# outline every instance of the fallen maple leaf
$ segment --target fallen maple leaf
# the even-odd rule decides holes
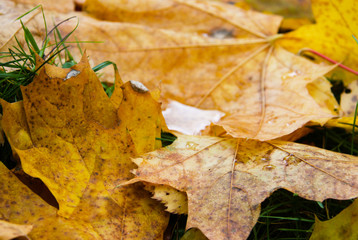
[[[125,81],[137,78],[153,89],[161,81],[163,96],[190,105],[208,109],[215,109],[227,113],[226,117],[217,124],[221,126],[232,136],[253,138],[261,140],[273,139],[290,133],[311,120],[331,117],[336,114],[325,108],[320,107],[307,91],[306,85],[328,72],[332,67],[315,65],[308,61],[287,52],[273,44],[281,18],[243,10],[231,5],[212,1],[173,1],[162,3],[152,0],[144,12],[139,13],[143,18],[137,16],[133,4],[117,3],[117,11],[125,9],[127,14],[122,15],[110,8],[93,8],[99,1],[86,2],[88,11],[98,17],[103,16],[106,20],[114,16],[121,16],[121,21],[142,23],[146,20],[145,26],[125,23],[101,22],[82,16],[80,21],[89,28],[77,31],[78,36],[91,35],[90,29],[96,29],[105,24],[104,31],[112,34],[113,38],[108,39],[108,43],[104,48],[87,45],[87,50],[99,56],[98,52],[106,52],[105,58],[114,59],[119,64],[121,75]],[[230,38],[220,40],[210,33],[216,29],[231,31]],[[192,24],[183,26],[183,21],[197,21],[205,23],[205,32],[203,26]],[[100,35],[96,33],[92,40],[104,39],[109,34]],[[168,11],[173,12],[175,18],[165,21],[169,16],[164,13]],[[181,28],[180,32],[176,30],[179,23]],[[195,15],[194,20],[187,15]],[[154,21],[154,16],[162,16]],[[159,11],[152,12],[153,7]]]
[[[188,0],[162,1],[153,0],[144,2],[112,1],[103,1],[105,7],[100,7],[101,1],[87,1],[84,8],[94,16],[108,20],[118,20],[127,22],[107,22],[94,19],[85,14],[76,13],[83,27],[78,28],[73,36],[79,39],[97,41],[106,41],[106,44],[86,44],[86,48],[91,55],[95,55],[97,63],[110,59],[119,65],[119,70],[124,81],[139,80],[151,89],[155,89],[161,81],[162,97],[175,100],[185,104],[206,109],[215,109],[226,113],[226,117],[217,124],[221,126],[232,136],[253,138],[263,140],[277,138],[290,133],[301,127],[309,121],[315,119],[330,118],[336,114],[329,109],[320,107],[307,91],[306,85],[328,72],[334,67],[315,65],[278,47],[274,43],[280,36],[276,34],[282,17],[263,14],[252,11],[246,11],[234,6],[216,1]],[[67,22],[61,25],[61,31],[64,35],[72,30],[76,23]],[[70,15],[57,15],[56,19],[66,19]],[[221,35],[226,31],[226,36]]]
[[[76,230],[71,234],[79,234],[89,228],[103,239],[161,239],[168,220],[168,215],[161,204],[151,198],[150,194],[139,185],[118,189],[114,189],[118,184],[133,177],[130,171],[136,166],[129,158],[136,156],[137,152],[151,151],[160,146],[160,141],[156,139],[166,126],[160,111],[160,104],[152,98],[149,91],[138,91],[138,83],[128,82],[122,85],[119,81],[114,94],[116,101],[112,102],[105,93],[101,84],[89,65],[85,54],[80,63],[67,70],[46,64],[39,71],[32,83],[22,88],[23,102],[9,103],[1,101],[4,112],[2,125],[13,150],[20,158],[22,167],[27,174],[41,179],[53,194],[59,204],[58,218],[48,220],[48,225],[57,227],[58,221],[65,222],[64,228],[72,224]],[[48,236],[57,236],[55,231],[47,231]],[[17,217],[8,220],[20,221]],[[33,232],[39,231],[35,225]]]
[[[228,139],[212,137],[180,136],[173,144],[167,147],[144,155],[133,160],[140,168],[133,171],[137,177],[126,183],[142,181],[154,184],[165,184],[187,193],[188,199],[188,217],[187,228],[197,227],[210,239],[246,239],[259,216],[260,210],[260,203],[274,191],[280,188],[286,189],[310,200],[322,201],[327,198],[344,199],[358,197],[358,158],[313,147],[289,142],[273,141],[263,142],[241,139]],[[191,148],[194,143],[197,148]]]
[[[320,221],[316,216],[316,221],[314,227],[310,240],[319,240],[323,239],[328,240],[354,240],[358,238],[358,230],[357,232],[358,226],[357,216],[358,210],[358,202],[356,199],[352,204],[332,219],[325,221]]]

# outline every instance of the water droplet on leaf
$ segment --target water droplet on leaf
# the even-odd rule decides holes
[[[286,80],[294,77],[299,75],[299,72],[294,71],[290,71],[286,73],[281,76],[282,81],[283,80]]]
[[[269,170],[269,171],[274,169],[277,168],[273,165],[268,164],[268,165],[263,166],[263,168],[261,169],[265,170]]]
[[[198,144],[194,142],[189,142],[191,141],[187,142],[185,147],[188,149],[196,151],[198,150],[197,147],[199,144]]]

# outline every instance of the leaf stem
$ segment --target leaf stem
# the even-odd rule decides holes
[[[307,51],[312,53],[332,63],[336,64],[340,67],[356,75],[358,75],[358,71],[356,71],[336,61],[316,51],[312,49],[306,48],[304,48],[299,51],[298,55],[302,55],[302,51],[303,52]]]

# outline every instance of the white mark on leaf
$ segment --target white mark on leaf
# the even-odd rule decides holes
[[[139,93],[145,93],[149,91],[147,87],[140,82],[131,80],[130,82],[131,86],[133,89],[135,91]]]
[[[68,79],[76,76],[81,73],[79,72],[81,71],[79,71],[72,69],[66,76],[64,79],[64,81],[68,80]]]

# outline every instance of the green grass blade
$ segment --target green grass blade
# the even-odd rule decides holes
[[[114,65],[112,66],[116,69],[114,70],[117,70],[117,67],[115,63],[111,61],[107,61],[103,62],[92,68],[93,71],[96,72],[110,65]]]
[[[23,14],[19,17],[15,20],[19,20],[30,13],[39,8],[43,9],[41,4],[39,5],[38,5],[32,9],[27,12]]]
[[[28,40],[30,44],[29,47],[30,50],[30,46],[34,49],[37,54],[38,52],[39,54],[40,50],[32,34],[29,30],[23,23],[20,19],[20,21],[25,35],[25,39],[27,42]]]

